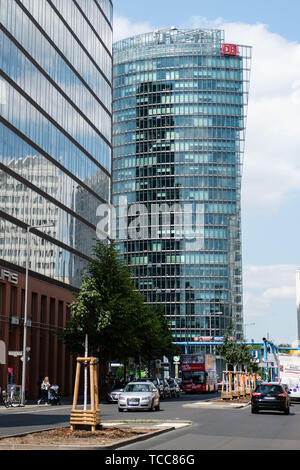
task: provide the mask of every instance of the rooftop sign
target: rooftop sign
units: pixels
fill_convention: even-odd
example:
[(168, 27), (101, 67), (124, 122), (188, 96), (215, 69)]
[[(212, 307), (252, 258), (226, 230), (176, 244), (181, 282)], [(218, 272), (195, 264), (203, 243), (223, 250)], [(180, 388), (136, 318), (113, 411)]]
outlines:
[(223, 55), (232, 55), (236, 56), (238, 53), (238, 46), (235, 44), (227, 44), (223, 43), (222, 46), (222, 51)]

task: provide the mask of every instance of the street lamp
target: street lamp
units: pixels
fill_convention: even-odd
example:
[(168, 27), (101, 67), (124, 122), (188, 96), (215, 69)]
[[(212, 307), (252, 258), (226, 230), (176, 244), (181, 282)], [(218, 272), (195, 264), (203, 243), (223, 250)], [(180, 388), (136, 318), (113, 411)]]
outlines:
[(55, 225), (53, 224), (48, 224), (31, 226), (27, 226), (27, 242), (26, 265), (25, 288), (24, 316), (23, 335), (23, 353), (22, 357), (23, 361), (22, 366), (22, 374), (21, 397), (21, 405), (25, 407), (25, 390), (26, 376), (26, 372), (27, 354), (26, 356), (27, 348), (26, 350), (27, 342), (27, 328), (28, 306), (28, 291), (29, 269), (30, 247), (30, 229), (36, 229), (49, 227), (53, 227)]

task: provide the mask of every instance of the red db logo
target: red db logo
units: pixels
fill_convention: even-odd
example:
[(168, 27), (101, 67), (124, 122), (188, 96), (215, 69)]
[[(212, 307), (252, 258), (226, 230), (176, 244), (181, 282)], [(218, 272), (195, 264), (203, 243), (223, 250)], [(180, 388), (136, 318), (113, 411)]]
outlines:
[(222, 44), (222, 53), (225, 55), (237, 55), (238, 53), (238, 46), (234, 44)]

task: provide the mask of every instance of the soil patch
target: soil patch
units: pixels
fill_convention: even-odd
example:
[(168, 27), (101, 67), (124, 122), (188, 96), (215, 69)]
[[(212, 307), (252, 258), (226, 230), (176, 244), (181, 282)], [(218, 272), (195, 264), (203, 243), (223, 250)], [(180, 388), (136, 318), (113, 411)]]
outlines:
[(149, 433), (149, 429), (138, 429), (126, 428), (122, 429), (115, 427), (104, 428), (97, 430), (94, 432), (86, 430), (77, 430), (71, 431), (71, 429), (67, 427), (46, 431), (42, 431), (19, 436), (0, 439), (0, 446), (9, 445), (80, 445), (99, 445), (103, 446), (112, 444), (116, 441), (125, 440), (131, 438), (140, 436)]
[(241, 404), (245, 404), (250, 403), (251, 400), (250, 399), (245, 397), (240, 397), (242, 398), (236, 398), (232, 400), (228, 399), (214, 398), (216, 399), (208, 400), (208, 401), (220, 403), (228, 403), (232, 404), (234, 403)]

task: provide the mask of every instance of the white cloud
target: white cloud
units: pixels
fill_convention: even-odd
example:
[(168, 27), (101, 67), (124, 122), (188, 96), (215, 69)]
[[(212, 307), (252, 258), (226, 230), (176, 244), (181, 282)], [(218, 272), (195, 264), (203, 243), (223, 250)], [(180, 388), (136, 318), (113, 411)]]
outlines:
[(134, 22), (129, 19), (125, 17), (122, 17), (116, 14), (114, 17), (114, 39), (113, 37), (114, 42), (140, 34), (141, 34), (155, 30), (158, 28), (154, 26), (147, 22)]
[(248, 337), (255, 333), (257, 339), (261, 339), (268, 331), (272, 336), (274, 341), (278, 343), (283, 342), (292, 343), (295, 339), (295, 334), (297, 329), (296, 296), (296, 265), (267, 265), (265, 266), (245, 266), (243, 279), (244, 281), (244, 315), (245, 323), (251, 322), (255, 322), (255, 326), (252, 330), (248, 327), (247, 332)]
[(275, 288), (279, 288), (283, 286), (287, 286), (294, 287), (296, 284), (296, 273), (297, 265), (267, 265), (265, 266), (245, 266), (243, 272), (244, 285), (245, 289), (259, 289), (263, 290)]
[(295, 299), (296, 297), (296, 287), (288, 286), (282, 286), (278, 288), (271, 288), (264, 291), (263, 296), (264, 297), (268, 299), (274, 300), (278, 299)]

